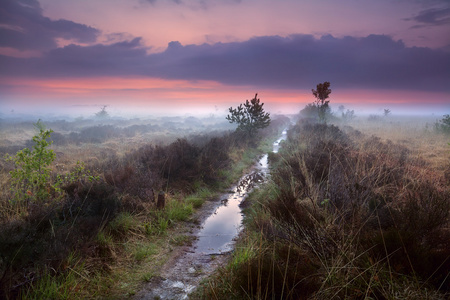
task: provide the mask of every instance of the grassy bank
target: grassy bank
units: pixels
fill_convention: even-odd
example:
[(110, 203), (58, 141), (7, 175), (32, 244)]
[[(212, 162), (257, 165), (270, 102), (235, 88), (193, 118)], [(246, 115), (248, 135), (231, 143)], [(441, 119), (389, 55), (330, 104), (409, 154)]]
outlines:
[[(33, 186), (30, 181), (22, 189), (21, 198), (15, 198), (19, 191), (18, 187), (12, 188), (9, 172), (15, 169), (13, 162), (2, 160), (2, 190), (0, 196), (0, 212), (2, 222), (0, 232), (0, 284), (3, 298), (18, 299), (41, 298), (52, 299), (105, 298), (121, 299), (134, 294), (145, 282), (158, 275), (162, 265), (168, 260), (178, 247), (192, 243), (191, 231), (198, 223), (196, 212), (206, 200), (210, 200), (237, 180), (276, 135), (284, 121), (279, 121), (262, 133), (260, 140), (247, 140), (233, 133), (221, 133), (216, 135), (198, 136), (189, 139), (179, 138), (168, 144), (156, 144), (143, 143), (119, 153), (110, 149), (114, 143), (121, 144), (120, 136), (104, 134), (105, 139), (91, 144), (85, 141), (78, 145), (71, 143), (52, 146), (57, 154), (54, 163), (48, 166), (50, 175), (45, 180), (45, 184)], [(160, 192), (165, 194), (165, 209), (158, 209), (156, 203)], [(81, 157), (87, 157), (84, 149), (94, 154), (86, 163), (73, 163)], [(37, 197), (36, 191), (45, 191), (45, 197)]]
[[(450, 169), (448, 136), (428, 132), (427, 139), (434, 139), (434, 143), (448, 147), (442, 152), (437, 146), (431, 156), (429, 147), (418, 136), (393, 142), (378, 130), (380, 137), (364, 134), (348, 126), (343, 129), (330, 125), (300, 123), (288, 131), (288, 137), (279, 153), (269, 156), (272, 167), (272, 180), (262, 188), (253, 192), (250, 197), (252, 204), (246, 211), (246, 228), (228, 265), (220, 269), (215, 277), (205, 282), (195, 297), (202, 299), (445, 299), (449, 296), (450, 244), (449, 216), (450, 212)], [(388, 126), (392, 137), (392, 126)], [(417, 131), (422, 135), (426, 130)], [(437, 166), (436, 161), (444, 161)]]

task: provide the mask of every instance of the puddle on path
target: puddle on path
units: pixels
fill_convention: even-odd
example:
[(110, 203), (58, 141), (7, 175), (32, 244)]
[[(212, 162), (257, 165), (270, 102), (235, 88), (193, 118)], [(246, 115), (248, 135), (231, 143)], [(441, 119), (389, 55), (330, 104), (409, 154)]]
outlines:
[(274, 141), (273, 148), (273, 152), (276, 153), (277, 153), (280, 147), (280, 144), (282, 141), (287, 139), (287, 130), (283, 130), (282, 135), (275, 143)]
[[(267, 155), (264, 155), (258, 162), (252, 172), (242, 177), (238, 185), (234, 187), (231, 193), (222, 195), (221, 200), (219, 204), (214, 211), (203, 223), (199, 231), (195, 234), (197, 238), (192, 247), (181, 256), (177, 260), (173, 267), (169, 268), (161, 277), (153, 279), (134, 299), (187, 299), (189, 294), (197, 287), (200, 281), (209, 275), (221, 264), (222, 260), (217, 258), (233, 250), (234, 246), (234, 240), (242, 229), (242, 222), (243, 216), (239, 205), (256, 185), (263, 182), (268, 173), (268, 166)], [(273, 144), (273, 152), (278, 152), (280, 142), (286, 138), (286, 130), (284, 130), (281, 137)]]

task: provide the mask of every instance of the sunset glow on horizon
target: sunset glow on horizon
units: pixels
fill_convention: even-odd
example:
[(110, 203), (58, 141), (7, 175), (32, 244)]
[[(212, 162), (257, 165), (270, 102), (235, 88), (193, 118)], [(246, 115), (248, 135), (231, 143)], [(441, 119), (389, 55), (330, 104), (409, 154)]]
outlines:
[(330, 80), (332, 92), (330, 99), (332, 107), (342, 104), (349, 108), (374, 110), (389, 107), (398, 112), (416, 110), (423, 113), (450, 113), (450, 4), (446, 1), (365, 1), (347, 0), (338, 2), (327, 0), (313, 1), (261, 1), (241, 0), (204, 1), (194, 0), (164, 1), (160, 0), (106, 1), (7, 0), (0, 3), (0, 113), (5, 114), (11, 111), (51, 111), (76, 107), (109, 106), (118, 112), (147, 109), (175, 114), (201, 111), (222, 112), (258, 94), (271, 113), (296, 113), (312, 100), (311, 89), (321, 82)]

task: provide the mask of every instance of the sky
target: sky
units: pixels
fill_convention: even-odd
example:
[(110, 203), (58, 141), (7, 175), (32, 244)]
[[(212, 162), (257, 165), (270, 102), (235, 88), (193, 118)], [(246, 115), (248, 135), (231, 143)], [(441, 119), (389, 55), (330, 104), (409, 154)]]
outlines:
[(187, 114), (195, 112), (220, 113), (258, 95), (268, 111), (274, 113), (296, 113), (314, 100), (311, 91), (320, 82), (331, 81), (330, 105), (341, 105), (361, 111), (379, 111), (388, 107), (393, 113), (416, 112), (444, 114), (450, 112), (450, 0), (171, 0), (0, 0), (0, 111), (3, 115), (29, 111), (42, 113), (60, 111), (67, 113), (95, 112), (105, 105), (110, 112)]

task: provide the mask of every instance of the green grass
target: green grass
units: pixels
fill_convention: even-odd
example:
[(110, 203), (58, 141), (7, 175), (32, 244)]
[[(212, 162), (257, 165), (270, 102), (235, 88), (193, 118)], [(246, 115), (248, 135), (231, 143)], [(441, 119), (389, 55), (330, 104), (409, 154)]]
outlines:
[(191, 204), (195, 210), (201, 207), (204, 203), (207, 200), (214, 197), (215, 193), (208, 188), (206, 187), (201, 187), (193, 194), (189, 195), (185, 198), (185, 201), (188, 205)]
[(157, 248), (155, 244), (145, 243), (141, 243), (140, 245), (139, 243), (134, 251), (134, 259), (139, 262), (153, 255), (157, 254)]
[(70, 272), (66, 275), (62, 275), (55, 277), (51, 276), (49, 273), (45, 274), (35, 283), (30, 286), (30, 292), (25, 295), (22, 299), (68, 299), (72, 296), (73, 298), (73, 291), (77, 289), (78, 283), (78, 277), (74, 272)]
[(130, 230), (138, 226), (139, 221), (135, 219), (135, 218), (131, 213), (127, 212), (122, 212), (117, 215), (109, 224), (109, 228), (112, 234), (117, 235), (124, 235)]
[(180, 234), (172, 237), (172, 238), (170, 241), (171, 244), (177, 246), (189, 245), (192, 244), (193, 237), (188, 235)]
[(84, 273), (85, 268), (83, 264), (79, 264), (80, 261), (73, 253), (68, 256), (66, 264), (66, 268), (64, 272), (57, 274), (51, 268), (45, 271), (37, 272), (36, 276), (37, 280), (31, 282), (31, 283), (20, 298), (23, 299), (67, 299), (82, 298), (85, 291), (84, 289), (89, 280), (85, 272)]
[(149, 282), (151, 279), (155, 277), (155, 273), (152, 271), (148, 272), (147, 272), (142, 275), (142, 280), (146, 282)]
[(158, 233), (161, 235), (166, 233), (169, 223), (169, 221), (167, 219), (161, 218), (158, 221), (157, 226), (158, 224)]
[(113, 237), (108, 233), (103, 230), (101, 230), (97, 235), (97, 243), (101, 246), (103, 246), (108, 247), (113, 245), (114, 243)]
[(166, 212), (165, 210), (167, 220), (170, 220), (171, 223), (179, 221), (186, 221), (189, 219), (193, 212), (193, 205), (191, 204), (186, 204), (180, 201), (171, 201), (166, 207)]
[(159, 216), (152, 222), (145, 222), (143, 226), (145, 230), (145, 233), (150, 237), (161, 235), (164, 235), (166, 232), (169, 224), (168, 220), (161, 216)]

